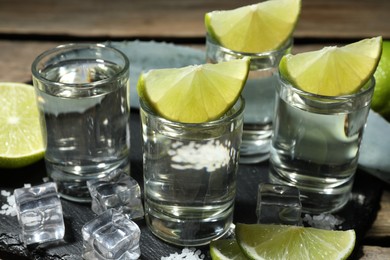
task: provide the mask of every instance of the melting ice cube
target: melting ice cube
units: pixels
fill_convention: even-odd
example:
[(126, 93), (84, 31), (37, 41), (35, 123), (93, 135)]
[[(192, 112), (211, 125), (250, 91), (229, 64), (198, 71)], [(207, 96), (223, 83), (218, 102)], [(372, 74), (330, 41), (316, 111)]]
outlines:
[(298, 188), (290, 186), (265, 183), (261, 183), (258, 188), (257, 209), (256, 207), (257, 222), (264, 224), (274, 224), (297, 225), (302, 225), (301, 215), (302, 205), (301, 207), (300, 194)]
[(58, 240), (63, 239), (65, 231), (61, 201), (57, 192), (57, 186), (53, 181), (35, 186), (26, 186), (22, 188), (15, 189), (14, 193), (16, 210), (19, 223), (22, 230), (21, 235), (21, 240), (26, 244), (42, 243), (51, 242)]
[(140, 235), (141, 233), (139, 227), (125, 215), (114, 209), (109, 209), (84, 225), (82, 229), (83, 243), (83, 258), (87, 260), (92, 259), (108, 259), (123, 260), (138, 259), (141, 254), (139, 245)]
[(114, 171), (104, 178), (88, 181), (87, 184), (89, 190), (92, 198), (92, 209), (96, 214), (100, 214), (109, 209), (113, 208), (127, 215), (132, 219), (142, 218), (144, 216), (144, 212), (141, 199), (141, 193), (139, 185), (135, 180), (125, 173), (120, 171)]

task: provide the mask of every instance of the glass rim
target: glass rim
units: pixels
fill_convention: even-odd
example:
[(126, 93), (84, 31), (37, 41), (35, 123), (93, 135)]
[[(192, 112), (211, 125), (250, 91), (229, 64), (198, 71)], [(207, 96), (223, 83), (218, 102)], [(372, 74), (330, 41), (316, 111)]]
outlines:
[(340, 101), (347, 100), (352, 98), (356, 98), (367, 95), (370, 92), (374, 89), (375, 85), (375, 78), (373, 75), (366, 81), (361, 89), (357, 92), (351, 94), (347, 94), (338, 96), (333, 96), (321, 95), (308, 92), (298, 88), (295, 84), (290, 81), (279, 71), (278, 73), (279, 77), (279, 80), (281, 80), (283, 84), (280, 84), (285, 87), (291, 87), (294, 91), (296, 93), (300, 96), (304, 96), (316, 99), (325, 100), (329, 100)]
[[(177, 127), (182, 127), (184, 126), (190, 128), (202, 128), (213, 127), (222, 123), (229, 123), (241, 114), (243, 114), (245, 105), (245, 99), (240, 95), (233, 105), (229, 110), (225, 112), (225, 115), (215, 120), (210, 121), (201, 123), (187, 123), (174, 121), (170, 120), (158, 115), (142, 98), (139, 98), (140, 108), (140, 109), (156, 118), (158, 120), (162, 123)], [(240, 101), (240, 105), (236, 112), (226, 116), (226, 113), (230, 111)]]
[(272, 50), (257, 53), (245, 52), (235, 51), (225, 47), (218, 43), (210, 34), (206, 33), (206, 44), (210, 43), (211, 44), (215, 45), (221, 49), (224, 53), (227, 53), (234, 56), (238, 56), (254, 58), (254, 59), (259, 58), (270, 56), (275, 54), (276, 53), (284, 52), (288, 50), (293, 44), (294, 40), (293, 36), (291, 36), (277, 48)]
[[(102, 43), (91, 44), (89, 43), (69, 43), (67, 44), (63, 44), (47, 50), (43, 52), (35, 58), (31, 66), (31, 69), (33, 77), (46, 84), (63, 88), (70, 88), (74, 89), (76, 88), (84, 90), (89, 90), (94, 88), (99, 85), (102, 85), (120, 78), (127, 74), (130, 66), (130, 62), (127, 56), (121, 51), (116, 48), (107, 45)], [(90, 50), (95, 49), (105, 49), (117, 54), (122, 58), (123, 58), (124, 64), (118, 72), (108, 78), (102, 79), (97, 81), (81, 83), (66, 83), (54, 81), (48, 79), (42, 75), (41, 70), (38, 69), (38, 64), (42, 61), (47, 57), (56, 53), (61, 54), (61, 52), (68, 50), (70, 51), (75, 50), (85, 50), (88, 49)], [(97, 61), (102, 60), (106, 59), (96, 58)]]

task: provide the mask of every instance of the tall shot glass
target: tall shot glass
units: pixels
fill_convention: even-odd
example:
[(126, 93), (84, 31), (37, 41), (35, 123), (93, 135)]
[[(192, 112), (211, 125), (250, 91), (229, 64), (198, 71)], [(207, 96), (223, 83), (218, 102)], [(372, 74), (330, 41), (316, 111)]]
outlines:
[(354, 177), (357, 166), (360, 145), (369, 110), (375, 83), (374, 77), (364, 86), (362, 90), (355, 94), (334, 97), (316, 95), (300, 90), (290, 82), (281, 76), (277, 90), (278, 96), (276, 106), (276, 112), (274, 124), (274, 131), (271, 145), (270, 168), (270, 179), (274, 182), (298, 187), (300, 191), (303, 211), (313, 213), (319, 213), (334, 212), (341, 208), (347, 203), (353, 184)]
[(244, 101), (240, 98), (234, 106), (222, 118), (209, 122), (192, 124), (169, 121), (157, 115), (140, 99), (140, 112), (142, 124), (143, 144), (145, 214), (147, 225), (156, 236), (170, 243), (183, 246), (203, 245), (222, 236), (228, 231), (233, 219), (234, 202), (236, 193), (236, 175), (238, 167), (239, 149), (241, 143), (243, 120)]
[(111, 171), (118, 169), (129, 171), (129, 155), (130, 141), (129, 118), (129, 62), (126, 56), (117, 50), (100, 44), (70, 44), (59, 46), (43, 53), (36, 58), (32, 65), (33, 83), (35, 87), (40, 114), (43, 137), (46, 143), (45, 163), (49, 178), (57, 183), (58, 189), (62, 197), (75, 201), (90, 201), (89, 193), (86, 185), (86, 181), (104, 176)]
[(207, 34), (206, 39), (206, 52), (207, 62), (215, 63), (248, 57), (251, 59), (250, 69), (246, 83), (242, 93), (245, 100), (244, 123), (242, 143), (240, 150), (240, 163), (246, 164), (257, 163), (265, 160), (269, 158), (270, 144), (270, 139), (272, 132), (272, 123), (274, 115), (274, 108), (276, 92), (276, 85), (278, 84), (277, 75), (278, 66), (281, 59), (284, 55), (290, 52), (293, 42), (291, 37), (278, 49), (260, 53), (247, 53), (234, 51), (222, 46)]

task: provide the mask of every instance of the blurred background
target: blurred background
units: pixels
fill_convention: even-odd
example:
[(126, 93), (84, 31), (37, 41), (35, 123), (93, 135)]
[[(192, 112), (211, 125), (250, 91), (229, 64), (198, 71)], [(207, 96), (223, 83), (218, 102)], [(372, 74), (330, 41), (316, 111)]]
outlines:
[[(141, 39), (171, 42), (186, 45), (192, 45), (202, 48), (205, 42), (204, 13), (215, 10), (232, 9), (237, 7), (259, 2), (251, 0), (166, 0), (162, 1), (154, 0), (114, 0), (110, 1), (100, 0), (69, 0), (65, 1), (57, 0), (0, 0), (0, 81), (12, 81), (27, 82), (31, 80), (30, 67), (32, 60), (41, 52), (62, 43), (86, 41), (91, 42), (111, 40), (116, 41)], [(390, 39), (390, 0), (302, 0), (301, 15), (294, 35), (296, 48), (293, 52), (302, 51), (332, 44), (342, 44), (367, 37), (382, 35), (384, 39)]]

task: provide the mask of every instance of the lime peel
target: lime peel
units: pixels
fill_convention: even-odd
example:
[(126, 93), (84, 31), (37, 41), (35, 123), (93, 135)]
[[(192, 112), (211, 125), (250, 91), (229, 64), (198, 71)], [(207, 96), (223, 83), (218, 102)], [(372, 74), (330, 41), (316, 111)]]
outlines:
[(243, 252), (241, 250), (235, 239), (220, 239), (218, 240), (212, 241), (210, 244), (210, 253), (213, 260), (232, 260), (230, 259), (239, 260), (246, 260), (247, 258)]
[(371, 105), (372, 109), (381, 114), (385, 118), (390, 122), (390, 41), (383, 41), (383, 45), (381, 57), (377, 68), (374, 74), (376, 82), (375, 88), (373, 96)]

